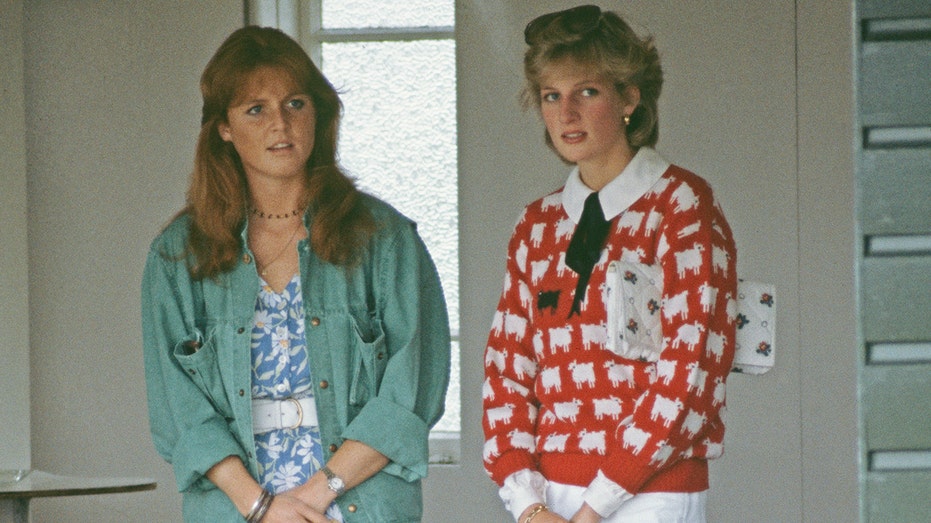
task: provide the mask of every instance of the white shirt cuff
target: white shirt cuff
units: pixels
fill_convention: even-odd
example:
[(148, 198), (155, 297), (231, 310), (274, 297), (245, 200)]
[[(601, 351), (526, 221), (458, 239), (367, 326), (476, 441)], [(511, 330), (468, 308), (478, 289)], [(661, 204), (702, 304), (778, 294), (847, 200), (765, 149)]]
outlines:
[(513, 515), (515, 521), (519, 521), (520, 515), (530, 506), (536, 504), (545, 504), (547, 481), (541, 473), (529, 469), (525, 469), (514, 473), (506, 478), (503, 485), (499, 490), (499, 496), (504, 503), (505, 508)]
[(597, 476), (590, 484), (583, 494), (583, 501), (586, 503), (603, 518), (607, 518), (620, 508), (622, 504), (634, 496), (619, 485), (608, 478), (599, 470)]

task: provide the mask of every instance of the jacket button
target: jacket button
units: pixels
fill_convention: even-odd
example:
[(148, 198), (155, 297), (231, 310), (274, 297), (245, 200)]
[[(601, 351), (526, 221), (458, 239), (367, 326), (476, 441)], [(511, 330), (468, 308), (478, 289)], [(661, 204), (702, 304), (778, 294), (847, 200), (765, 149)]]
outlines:
[(376, 356), (378, 360), (382, 360), (384, 357), (384, 353), (380, 352)]
[(251, 256), (248, 254), (244, 254), (242, 258), (243, 263), (248, 264), (252, 263), (251, 262)]
[(321, 381), (319, 385), (321, 389), (327, 389), (329, 385), (327, 381), (323, 380), (325, 381)]
[(237, 330), (238, 335), (239, 334), (241, 334), (245, 332), (245, 328), (241, 327)]
[(313, 317), (311, 320), (311, 325), (314, 327), (316, 327), (320, 325), (321, 321), (319, 318), (320, 317)]
[(240, 397), (244, 396), (245, 394), (245, 393), (244, 389), (240, 389), (238, 393)]
[(352, 504), (347, 507), (349, 512), (351, 513), (355, 513), (358, 509), (356, 505)]
[(330, 444), (328, 448), (328, 449), (331, 453), (335, 453), (338, 449), (338, 446), (335, 444)]
[(189, 369), (189, 373), (193, 375), (196, 375), (197, 371), (194, 369)]

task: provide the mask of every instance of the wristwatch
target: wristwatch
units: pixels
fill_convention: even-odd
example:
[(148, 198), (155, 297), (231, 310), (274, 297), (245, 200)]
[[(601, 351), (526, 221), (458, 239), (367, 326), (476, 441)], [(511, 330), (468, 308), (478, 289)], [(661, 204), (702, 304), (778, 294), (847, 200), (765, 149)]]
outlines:
[(321, 470), (327, 478), (327, 487), (338, 496), (342, 495), (345, 490), (345, 485), (344, 481), (325, 465)]

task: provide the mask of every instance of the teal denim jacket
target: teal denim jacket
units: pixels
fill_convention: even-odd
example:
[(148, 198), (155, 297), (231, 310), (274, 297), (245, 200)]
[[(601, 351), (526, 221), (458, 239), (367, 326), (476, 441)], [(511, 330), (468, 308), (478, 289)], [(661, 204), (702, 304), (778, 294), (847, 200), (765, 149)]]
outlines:
[[(420, 480), (428, 473), (428, 429), (441, 418), (449, 378), (450, 340), (446, 307), (436, 269), (413, 223), (379, 200), (367, 196), (363, 198), (379, 225), (360, 263), (350, 271), (318, 259), (305, 239), (298, 244), (308, 347), (325, 461), (346, 438), (363, 442), (389, 458), (389, 465), (370, 479), (343, 494), (337, 501), (347, 522), (419, 522), (422, 512)], [(184, 214), (172, 222), (151, 244), (142, 284), (142, 320), (144, 357), (151, 431), (157, 452), (172, 465), (178, 487), (182, 494), (185, 521), (210, 522), (244, 520), (226, 495), (203, 475), (226, 456), (239, 456), (253, 476), (257, 477), (251, 413), (251, 366), (250, 343), (255, 303), (260, 284), (251, 253), (246, 248), (235, 268), (214, 280), (192, 280), (184, 255), (190, 220)], [(193, 340), (199, 343), (197, 351), (191, 349)], [(313, 216), (304, 217), (308, 227)]]

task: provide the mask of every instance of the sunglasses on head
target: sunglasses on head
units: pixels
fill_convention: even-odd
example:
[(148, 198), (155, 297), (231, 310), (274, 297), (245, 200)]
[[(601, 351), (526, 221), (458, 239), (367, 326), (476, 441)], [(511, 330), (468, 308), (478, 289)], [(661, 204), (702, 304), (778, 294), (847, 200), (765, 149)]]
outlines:
[(569, 34), (586, 34), (597, 27), (602, 13), (600, 7), (593, 5), (583, 5), (565, 10), (541, 15), (528, 23), (524, 31), (525, 43), (531, 45), (539, 40), (540, 34), (557, 21), (562, 29)]

